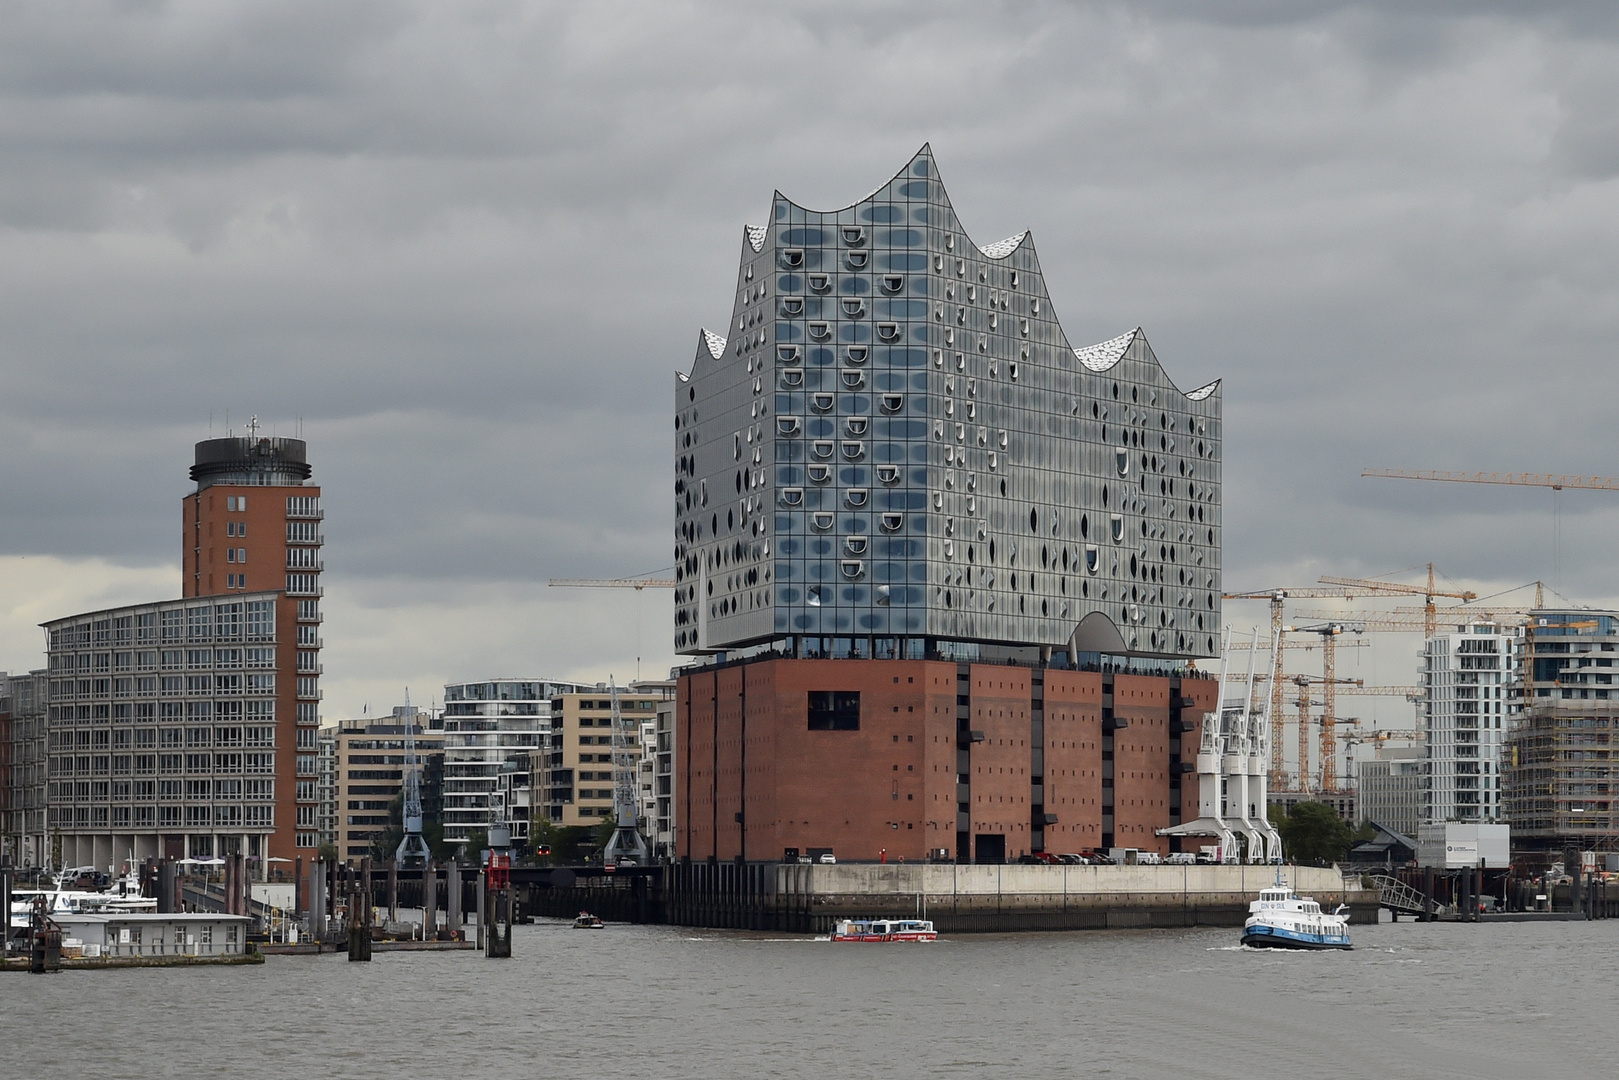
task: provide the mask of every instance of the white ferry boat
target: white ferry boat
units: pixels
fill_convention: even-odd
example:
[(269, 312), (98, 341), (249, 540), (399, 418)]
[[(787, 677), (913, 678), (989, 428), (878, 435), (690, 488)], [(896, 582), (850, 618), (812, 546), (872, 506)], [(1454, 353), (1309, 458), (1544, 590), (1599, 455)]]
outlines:
[(931, 921), (914, 919), (877, 919), (873, 920), (843, 920), (837, 923), (831, 938), (833, 942), (927, 942), (936, 941), (938, 936)]
[(1296, 896), (1291, 887), (1281, 882), (1279, 873), (1276, 885), (1261, 890), (1258, 900), (1251, 902), (1241, 941), (1243, 945), (1259, 948), (1324, 949), (1352, 949), (1347, 927), (1348, 909), (1341, 905), (1333, 912), (1325, 912), (1312, 898)]

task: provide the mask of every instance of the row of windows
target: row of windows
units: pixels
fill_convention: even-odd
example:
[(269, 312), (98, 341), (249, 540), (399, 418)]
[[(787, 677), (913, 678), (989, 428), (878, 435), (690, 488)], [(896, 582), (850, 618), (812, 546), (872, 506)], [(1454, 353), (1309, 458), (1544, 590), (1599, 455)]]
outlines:
[(221, 746), (273, 747), (275, 730), (272, 726), (223, 726), (187, 728), (88, 730), (53, 730), (48, 738), (51, 751), (129, 747), (159, 747), (170, 748), (184, 746), (200, 747)]
[[(54, 680), (50, 683), (53, 700), (71, 700), (75, 698), (109, 698), (115, 696), (174, 697), (207, 694), (275, 694), (275, 677), (273, 672), (268, 673), (155, 676), (140, 676), (106, 679)], [(300, 685), (300, 696), (305, 696)]]
[(267, 599), (178, 606), (99, 619), (63, 626), (52, 626), (49, 631), (50, 651), (54, 653), (67, 649), (132, 642), (156, 641), (259, 640), (274, 640), (274, 601)]
[(150, 775), (156, 773), (178, 774), (229, 773), (274, 774), (275, 755), (271, 753), (160, 753), (124, 755), (93, 755), (52, 758), (50, 767), (53, 775)]
[(264, 801), (274, 801), (274, 779), (247, 779), (216, 778), (210, 779), (54, 782), (48, 785), (47, 798), (52, 801), (121, 800), (206, 800), (210, 799)]
[[(119, 703), (84, 705), (51, 705), (48, 715), (51, 726), (72, 722), (81, 725), (92, 723), (148, 723), (155, 720), (178, 722), (234, 721), (243, 717), (249, 722), (272, 722), (275, 716), (274, 699), (253, 700), (205, 700)], [(307, 711), (300, 705), (298, 719), (299, 724), (318, 722), (318, 716), (313, 708)]]
[(52, 654), (49, 663), (49, 670), (66, 674), (75, 672), (108, 673), (113, 672), (226, 668), (274, 668), (276, 660), (276, 648), (271, 647), (176, 649), (134, 651)]
[(201, 806), (68, 807), (52, 807), (49, 812), (50, 827), (63, 829), (169, 827), (209, 827), (267, 829), (274, 827), (274, 808), (270, 806)]

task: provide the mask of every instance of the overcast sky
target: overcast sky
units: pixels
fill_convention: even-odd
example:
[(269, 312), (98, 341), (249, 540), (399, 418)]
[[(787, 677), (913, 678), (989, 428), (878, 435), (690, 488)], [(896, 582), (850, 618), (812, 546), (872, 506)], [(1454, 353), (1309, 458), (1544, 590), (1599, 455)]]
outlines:
[[(547, 577), (637, 575), (672, 563), (671, 373), (690, 364), (700, 326), (725, 327), (743, 224), (763, 221), (776, 188), (805, 205), (835, 209), (865, 195), (930, 141), (958, 213), (980, 244), (1032, 228), (1060, 319), (1076, 345), (1142, 326), (1172, 378), (1185, 388), (1224, 378), (1226, 587), (1305, 585), (1321, 574), (1384, 574), (1427, 562), (1483, 595), (1541, 578), (1580, 603), (1619, 603), (1619, 494), (1361, 480), (1363, 466), (1617, 473), (1613, 352), (1619, 308), (1619, 21), (1611, 4), (983, 3), (241, 3), (6, 4), (0, 23), (0, 670), (39, 665), (41, 619), (179, 593), (180, 506), (194, 443), (254, 415), (283, 436), (301, 427), (327, 507), (325, 713), (332, 718), (435, 697), (445, 682), (508, 675), (595, 679), (663, 674), (672, 662), (669, 594), (548, 590)], [(1412, 682), (1416, 641), (1392, 637), (1339, 666), (1378, 682)], [(1263, 606), (1227, 605), (1242, 628), (1264, 618)], [(1409, 708), (1385, 702), (1387, 722), (1404, 726)]]

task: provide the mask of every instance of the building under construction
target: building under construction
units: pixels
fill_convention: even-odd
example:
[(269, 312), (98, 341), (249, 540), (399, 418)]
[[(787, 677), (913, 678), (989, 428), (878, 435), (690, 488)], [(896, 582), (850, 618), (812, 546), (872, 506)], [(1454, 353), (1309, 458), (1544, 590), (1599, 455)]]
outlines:
[(1534, 611), (1525, 629), (1522, 648), (1525, 710), (1506, 741), (1504, 809), (1513, 829), (1514, 848), (1558, 853), (1568, 847), (1601, 851), (1619, 850), (1619, 822), (1615, 819), (1613, 795), (1619, 780), (1615, 775), (1614, 735), (1619, 729), (1619, 697), (1614, 688), (1615, 665), (1619, 662), (1619, 613), (1572, 609)]

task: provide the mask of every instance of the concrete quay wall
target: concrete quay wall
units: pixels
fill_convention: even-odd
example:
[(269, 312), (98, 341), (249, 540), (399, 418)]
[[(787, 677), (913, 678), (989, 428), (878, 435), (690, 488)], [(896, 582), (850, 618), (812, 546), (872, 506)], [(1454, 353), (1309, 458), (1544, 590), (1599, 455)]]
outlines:
[[(1257, 865), (1181, 866), (885, 865), (845, 864), (778, 866), (772, 899), (778, 928), (826, 933), (838, 919), (852, 917), (914, 917), (923, 910), (942, 932), (1132, 927), (1241, 926), (1259, 890), (1275, 882), (1275, 868)], [(1358, 877), (1346, 877), (1335, 868), (1289, 867), (1283, 876), (1302, 895), (1311, 896), (1329, 910), (1341, 903), (1350, 905), (1352, 923), (1377, 920), (1378, 893), (1362, 888)]]

